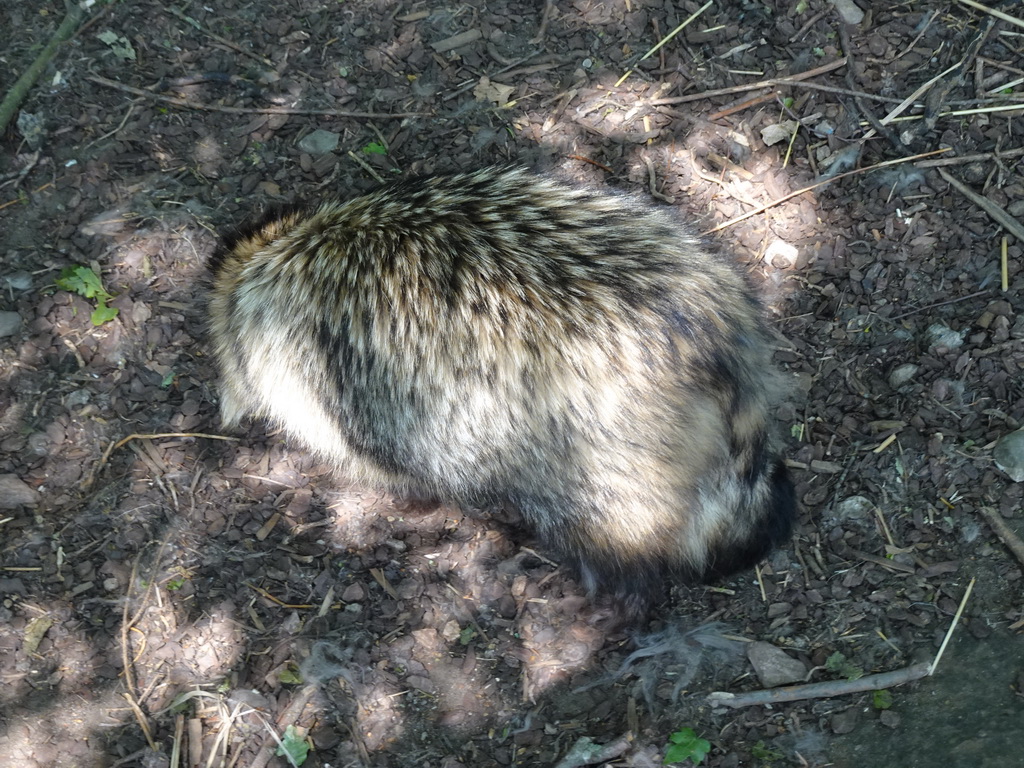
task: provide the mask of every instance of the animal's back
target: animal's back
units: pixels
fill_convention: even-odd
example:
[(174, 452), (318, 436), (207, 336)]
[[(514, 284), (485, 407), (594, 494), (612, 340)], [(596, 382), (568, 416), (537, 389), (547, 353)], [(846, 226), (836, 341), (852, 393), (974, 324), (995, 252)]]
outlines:
[(360, 480), (416, 489), (470, 505), (511, 504), (521, 509), (546, 541), (576, 565), (590, 585), (645, 593), (658, 583), (665, 567), (700, 575), (728, 559), (715, 552), (725, 540), (744, 563), (784, 535), (793, 504), (769, 431), (771, 369), (761, 309), (735, 266), (708, 254), (671, 213), (622, 196), (581, 189), (520, 170), (486, 170), (472, 174), (401, 181), (349, 202), (331, 202), (274, 216), (230, 239), (212, 264), (211, 332), (222, 373), (222, 411), (228, 424), (248, 413), (269, 418)]

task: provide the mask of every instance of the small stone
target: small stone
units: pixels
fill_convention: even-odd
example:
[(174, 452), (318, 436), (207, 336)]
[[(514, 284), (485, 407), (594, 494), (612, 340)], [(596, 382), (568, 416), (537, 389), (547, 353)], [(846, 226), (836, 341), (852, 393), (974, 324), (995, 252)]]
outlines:
[(791, 657), (780, 649), (766, 642), (754, 642), (749, 646), (747, 655), (760, 681), (765, 688), (771, 688), (790, 683), (805, 681), (807, 669), (803, 663)]
[(12, 594), (24, 596), (27, 595), (27, 591), (21, 579), (15, 578), (0, 578), (0, 594)]
[(80, 389), (70, 392), (65, 399), (65, 406), (69, 408), (75, 408), (87, 404), (90, 400), (92, 396), (90, 391), (86, 389)]
[(797, 247), (791, 244), (781, 240), (774, 240), (768, 247), (765, 252), (765, 258), (772, 266), (782, 269), (788, 269), (794, 267), (797, 261), (799, 254)]
[(19, 332), (22, 324), (21, 318), (19, 312), (9, 311), (0, 311), (0, 338), (14, 335)]
[(963, 345), (965, 333), (956, 331), (941, 323), (935, 323), (928, 327), (925, 334), (929, 348), (943, 347), (950, 350), (957, 349)]
[(48, 435), (44, 432), (37, 432), (30, 435), (26, 441), (28, 449), (33, 455), (40, 456), (44, 456), (50, 453), (52, 444)]
[(457, 621), (453, 620), (449, 620), (442, 629), (441, 634), (442, 637), (446, 642), (451, 643), (460, 638), (462, 630)]
[(40, 494), (15, 475), (11, 474), (1, 474), (0, 479), (0, 509), (12, 509), (38, 503), (40, 499)]
[(30, 113), (22, 109), (17, 116), (16, 123), (18, 130), (22, 135), (26, 142), (32, 150), (39, 149), (46, 134), (44, 117), (39, 114)]
[(420, 675), (409, 675), (405, 681), (406, 685), (428, 694), (437, 694), (437, 687), (428, 677)]
[(841, 712), (837, 713), (832, 717), (831, 724), (832, 732), (838, 735), (845, 734), (852, 732), (856, 726), (857, 716), (857, 711), (855, 707), (851, 707)]
[(21, 292), (29, 290), (32, 286), (32, 277), (30, 273), (26, 272), (16, 272), (2, 277), (2, 282), (5, 287), (10, 290)]
[(987, 308), (987, 310), (998, 316), (1012, 316), (1014, 312), (1013, 306), (1008, 301), (1001, 299), (991, 302)]
[(770, 124), (761, 129), (761, 134), (762, 140), (768, 147), (785, 141), (789, 141), (798, 125), (795, 121), (783, 121), (778, 123)]
[(1024, 482), (1024, 428), (999, 437), (993, 450), (993, 458), (996, 466), (1004, 472), (1015, 482)]
[(847, 523), (863, 524), (870, 520), (875, 507), (872, 501), (865, 497), (857, 495), (846, 498), (836, 504), (823, 515), (825, 521), (834, 524), (842, 524)]
[(921, 367), (912, 363), (906, 363), (898, 366), (889, 373), (888, 382), (892, 389), (898, 389), (912, 380)]
[(317, 129), (304, 137), (298, 142), (299, 149), (310, 154), (315, 156), (322, 155), (332, 152), (336, 149), (340, 141), (340, 137), (338, 133), (333, 132), (321, 129)]
[(341, 595), (341, 600), (346, 603), (354, 603), (359, 602), (365, 599), (366, 593), (362, 584), (356, 583), (357, 584), (352, 584), (345, 588)]
[(894, 729), (900, 725), (901, 720), (900, 716), (896, 713), (890, 710), (886, 710), (880, 713), (879, 719), (882, 725)]
[(846, 24), (857, 25), (863, 21), (865, 15), (864, 11), (851, 0), (833, 0), (833, 4), (842, 19)]

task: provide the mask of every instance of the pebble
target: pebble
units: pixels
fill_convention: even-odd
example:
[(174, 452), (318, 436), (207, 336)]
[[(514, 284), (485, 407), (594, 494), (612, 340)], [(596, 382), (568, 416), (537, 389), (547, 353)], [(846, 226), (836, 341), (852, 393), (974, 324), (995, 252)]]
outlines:
[(941, 323), (935, 323), (928, 327), (925, 334), (929, 348), (944, 347), (949, 350), (957, 349), (964, 344), (965, 333), (956, 331)]
[(997, 467), (1007, 474), (1015, 482), (1024, 482), (1024, 428), (999, 437), (993, 450), (993, 458)]
[(19, 332), (22, 324), (20, 313), (13, 311), (0, 311), (0, 338), (14, 335)]
[(833, 4), (843, 21), (848, 24), (855, 25), (860, 24), (863, 20), (865, 15), (864, 11), (851, 0), (833, 0)]
[(863, 524), (872, 519), (875, 504), (865, 496), (855, 495), (842, 500), (824, 514), (823, 517), (827, 523), (856, 523)]
[(758, 641), (750, 644), (747, 653), (749, 659), (763, 687), (771, 688), (790, 683), (803, 682), (807, 674), (807, 668), (802, 662), (791, 657), (783, 651), (769, 643)]
[(0, 509), (12, 509), (37, 503), (40, 499), (40, 494), (15, 475), (11, 474), (0, 474)]
[(892, 389), (898, 389), (912, 380), (921, 367), (912, 363), (906, 363), (898, 366), (889, 373), (888, 382)]
[(20, 292), (29, 290), (32, 286), (32, 277), (30, 273), (22, 271), (9, 274), (3, 277), (2, 281), (6, 288), (11, 290)]
[(838, 735), (845, 734), (852, 732), (856, 726), (857, 720), (857, 711), (853, 706), (832, 716), (831, 724), (832, 732)]
[(341, 600), (346, 603), (361, 602), (366, 596), (366, 592), (364, 588), (361, 584), (356, 583), (347, 586), (341, 595)]
[(321, 129), (317, 129), (304, 137), (298, 142), (299, 149), (312, 155), (323, 155), (334, 151), (338, 146), (341, 136), (337, 133)]

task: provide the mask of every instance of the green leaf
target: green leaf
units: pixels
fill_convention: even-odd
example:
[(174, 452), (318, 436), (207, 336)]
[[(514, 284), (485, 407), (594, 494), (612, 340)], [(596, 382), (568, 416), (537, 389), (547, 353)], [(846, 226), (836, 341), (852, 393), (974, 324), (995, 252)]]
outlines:
[(459, 633), (459, 642), (463, 645), (468, 645), (476, 635), (476, 633), (473, 627), (466, 627)]
[(307, 742), (300, 735), (293, 725), (289, 725), (287, 728), (276, 753), (277, 756), (284, 756), (295, 766), (301, 766), (306, 759), (309, 749)]
[(670, 742), (662, 764), (668, 765), (682, 762), (688, 759), (695, 765), (699, 765), (705, 758), (711, 747), (710, 742), (697, 736), (692, 728), (684, 728), (673, 733), (669, 738)]
[(119, 35), (112, 31), (108, 30), (97, 35), (100, 40), (109, 46), (112, 52), (116, 57), (126, 61), (136, 61), (136, 52), (126, 37)]
[(362, 151), (367, 154), (387, 155), (387, 148), (382, 144), (378, 142), (371, 142), (362, 148)]
[(115, 318), (118, 314), (118, 309), (107, 306), (107, 302), (113, 298), (103, 287), (100, 278), (91, 267), (80, 265), (74, 265), (63, 269), (60, 275), (55, 281), (55, 285), (60, 289), (79, 294), (84, 297), (96, 299), (98, 305), (91, 316), (92, 323), (98, 326)]
[(187, 711), (191, 697), (190, 692), (184, 692), (186, 693), (179, 694), (172, 702), (170, 706), (170, 711), (177, 714)]
[(781, 752), (772, 749), (765, 745), (763, 741), (758, 741), (751, 749), (751, 756), (763, 763), (769, 764), (774, 761), (778, 761), (782, 760), (784, 756)]
[(97, 307), (93, 312), (91, 316), (91, 321), (94, 326), (99, 326), (115, 318), (119, 312), (118, 308), (109, 307), (100, 299)]
[(89, 266), (74, 265), (63, 269), (60, 276), (55, 282), (58, 288), (79, 294), (86, 298), (91, 298), (106, 294), (99, 277)]
[(172, 385), (175, 379), (176, 375), (172, 370), (167, 373), (161, 381), (160, 387), (166, 389)]
[(825, 666), (828, 670), (840, 675), (849, 680), (855, 680), (863, 677), (864, 671), (859, 667), (849, 660), (840, 652), (834, 652), (826, 661)]
[(880, 710), (890, 709), (893, 704), (893, 697), (890, 691), (886, 690), (876, 690), (873, 694), (873, 708)]
[(280, 671), (278, 676), (281, 683), (286, 684), (301, 684), (303, 681), (300, 670), (293, 664), (290, 663)]

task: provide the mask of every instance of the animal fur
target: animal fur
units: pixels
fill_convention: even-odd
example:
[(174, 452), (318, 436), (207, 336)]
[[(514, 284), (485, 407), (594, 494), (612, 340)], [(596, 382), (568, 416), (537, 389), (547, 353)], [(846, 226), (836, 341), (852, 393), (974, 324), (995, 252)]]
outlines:
[(734, 264), (708, 253), (672, 212), (624, 196), (574, 187), (521, 169), (486, 169), (479, 172), (396, 181), (349, 202), (331, 201), (274, 213), (228, 237), (211, 262), (210, 332), (220, 370), (221, 414), (227, 427), (250, 415), (273, 422), (357, 481), (475, 506), (510, 505), (519, 510), (545, 544), (575, 568), (588, 588), (613, 594), (636, 606), (661, 593), (669, 573), (697, 580), (718, 577), (752, 565), (788, 535), (794, 508), (794, 491), (771, 434), (770, 411), (775, 387), (761, 307)]

